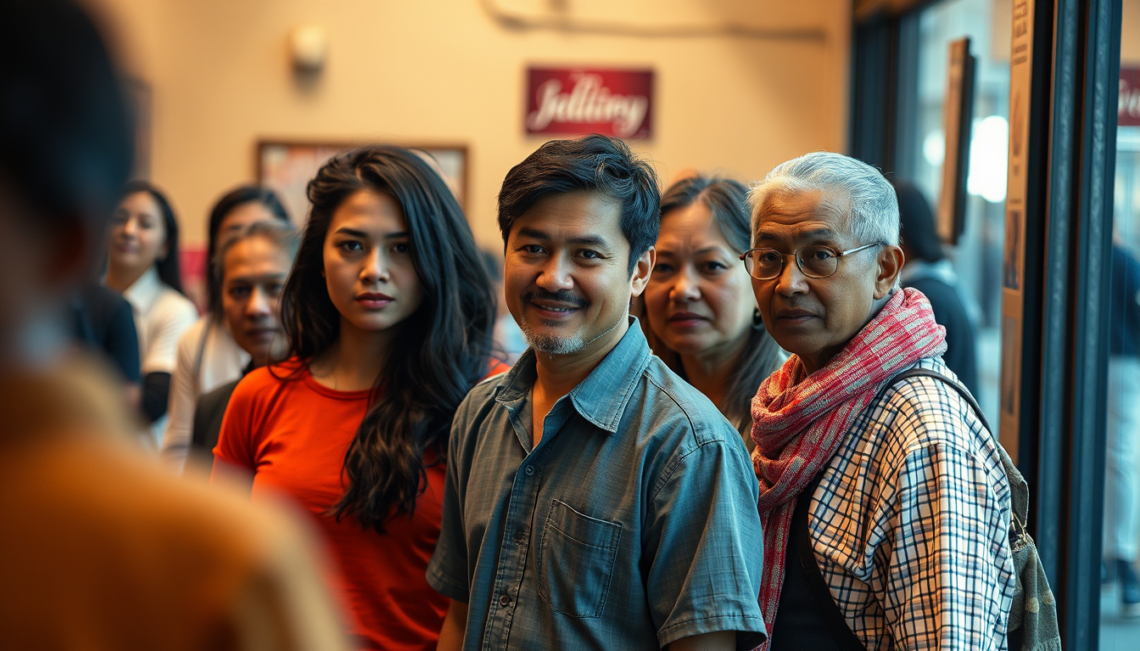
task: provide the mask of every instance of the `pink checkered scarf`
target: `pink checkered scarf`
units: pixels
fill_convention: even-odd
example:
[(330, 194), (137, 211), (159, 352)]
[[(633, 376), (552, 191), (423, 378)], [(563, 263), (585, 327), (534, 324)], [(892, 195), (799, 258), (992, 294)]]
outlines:
[(760, 485), (759, 509), (764, 533), (764, 568), (759, 605), (771, 635), (784, 580), (785, 554), (797, 497), (828, 463), (855, 422), (888, 378), (923, 358), (940, 355), (946, 351), (945, 329), (936, 323), (928, 299), (918, 290), (904, 289), (895, 293), (881, 310), (826, 366), (809, 375), (795, 354), (781, 368), (763, 382), (752, 402), (753, 431), (753, 462)]

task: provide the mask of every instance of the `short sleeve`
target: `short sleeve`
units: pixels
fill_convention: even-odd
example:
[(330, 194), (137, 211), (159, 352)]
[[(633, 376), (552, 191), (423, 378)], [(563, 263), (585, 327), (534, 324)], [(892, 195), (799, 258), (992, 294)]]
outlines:
[(140, 350), (142, 375), (153, 373), (173, 373), (176, 364), (178, 339), (198, 320), (198, 314), (194, 306), (189, 300), (169, 289), (147, 316), (147, 333), (146, 350)]
[(427, 581), (437, 592), (457, 601), (468, 603), (470, 598), (467, 543), (463, 517), (460, 480), (462, 463), (462, 436), (469, 426), (466, 408), (470, 400), (470, 395), (460, 406), (453, 421), (449, 443), (440, 536), (426, 574)]
[[(763, 539), (758, 511), (758, 485), (739, 436), (732, 430), (732, 439), (713, 441), (701, 445), (671, 463), (652, 497), (645, 533), (646, 555), (652, 558), (646, 583), (651, 610), (661, 647), (686, 637), (722, 631), (736, 631), (738, 648), (751, 649), (766, 640), (766, 631), (758, 602), (762, 570)], [(731, 432), (725, 424), (726, 436)]]
[(251, 374), (237, 384), (226, 409), (219, 434), (218, 442), (213, 451), (215, 459), (213, 468), (212, 479), (218, 475), (220, 464), (241, 468), (251, 473), (255, 472), (257, 463), (255, 456), (256, 447), (253, 439), (255, 435), (254, 410), (258, 386), (255, 375)]

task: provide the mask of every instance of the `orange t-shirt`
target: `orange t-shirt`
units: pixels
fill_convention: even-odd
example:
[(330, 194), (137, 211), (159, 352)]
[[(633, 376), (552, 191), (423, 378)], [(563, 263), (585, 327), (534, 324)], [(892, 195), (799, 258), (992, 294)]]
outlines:
[[(450, 601), (432, 590), (424, 575), (440, 533), (445, 476), (445, 466), (426, 458), (427, 489), (419, 496), (412, 518), (402, 515), (386, 523), (384, 536), (362, 527), (355, 518), (336, 519), (326, 514), (343, 496), (342, 470), (345, 456), (369, 407), (369, 391), (336, 391), (320, 384), (294, 359), (274, 367), (253, 370), (236, 387), (226, 410), (215, 455), (217, 463), (228, 463), (253, 473), (253, 498), (267, 491), (290, 494), (312, 516), (339, 568), (337, 589), (347, 600), (351, 630), (362, 647), (393, 650), (434, 649)], [(491, 375), (507, 367), (497, 363)]]

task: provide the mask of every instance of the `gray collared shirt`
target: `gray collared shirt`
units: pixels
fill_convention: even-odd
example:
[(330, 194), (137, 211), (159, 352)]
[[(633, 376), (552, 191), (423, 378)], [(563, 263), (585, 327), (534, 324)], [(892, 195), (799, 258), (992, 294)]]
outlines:
[(532, 449), (530, 392), (536, 377), (534, 351), (527, 351), (509, 373), (489, 379), (474, 388), (456, 413), (450, 445), (441, 536), (426, 576), (437, 591), (469, 605), (464, 649), (659, 649), (679, 639), (712, 632), (736, 631), (738, 648), (750, 649), (764, 640), (765, 630), (758, 602), (763, 557), (756, 477), (741, 437), (709, 400), (674, 374), (650, 352), (641, 330), (635, 324), (590, 375), (554, 406), (545, 419), (540, 443)]

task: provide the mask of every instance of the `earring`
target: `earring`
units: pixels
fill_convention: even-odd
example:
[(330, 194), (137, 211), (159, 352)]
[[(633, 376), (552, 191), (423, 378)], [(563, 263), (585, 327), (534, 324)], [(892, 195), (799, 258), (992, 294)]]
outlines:
[(759, 327), (763, 326), (763, 320), (762, 315), (759, 309), (755, 307), (752, 319), (754, 327)]

